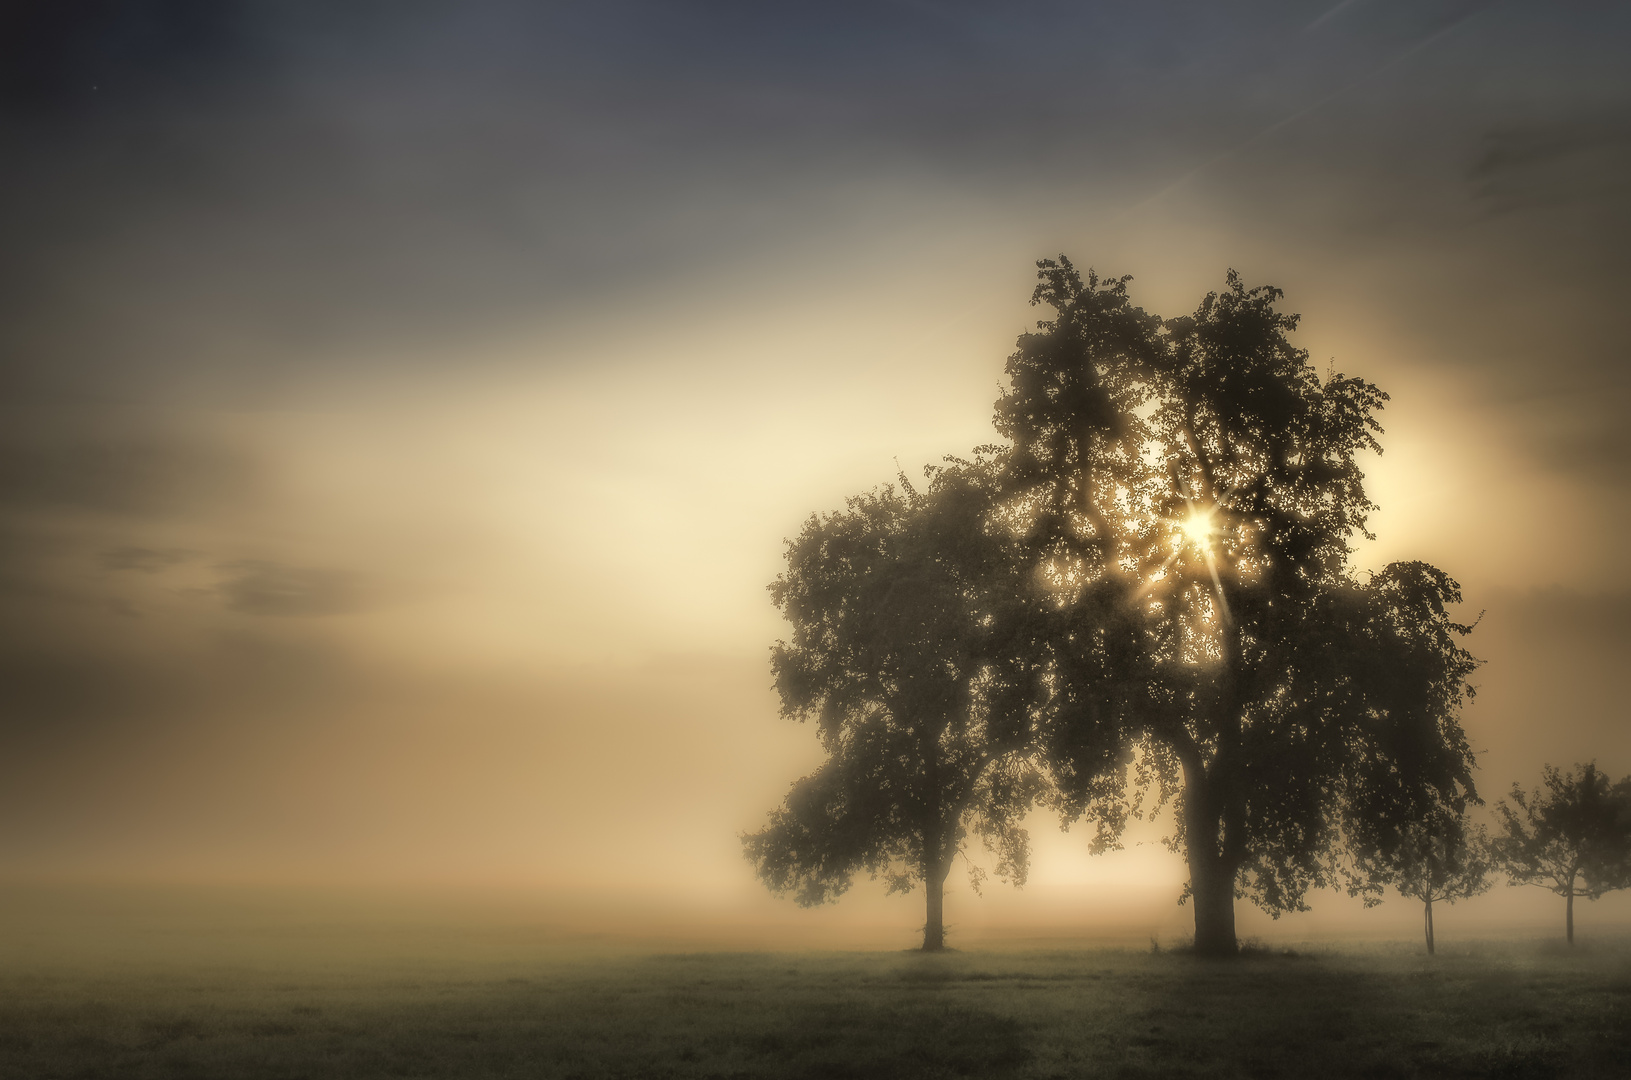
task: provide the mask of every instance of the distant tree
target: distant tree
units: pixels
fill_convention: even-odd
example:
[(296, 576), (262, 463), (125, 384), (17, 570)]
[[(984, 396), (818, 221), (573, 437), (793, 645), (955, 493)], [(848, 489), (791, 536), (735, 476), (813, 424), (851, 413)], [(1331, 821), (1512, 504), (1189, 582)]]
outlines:
[(1488, 838), (1483, 829), (1460, 816), (1438, 814), (1374, 834), (1374, 841), (1354, 853), (1359, 879), (1349, 888), (1352, 895), (1364, 895), (1367, 907), (1378, 903), (1384, 885), (1391, 885), (1404, 897), (1424, 903), (1424, 938), (1429, 955), (1435, 953), (1434, 903), (1450, 903), (1478, 895), (1488, 890), (1492, 861)]
[(1177, 801), (1173, 844), (1187, 853), (1197, 952), (1235, 952), (1234, 899), (1244, 895), (1272, 914), (1303, 908), (1307, 890), (1333, 881), (1340, 838), (1366, 820), (1403, 822), (1460, 810), (1474, 795), (1471, 753), (1457, 718), (1475, 662), (1458, 641), (1469, 629), (1446, 613), (1461, 597), (1455, 581), (1424, 563), (1396, 563), (1366, 583), (1354, 578), (1346, 560), (1370, 510), (1357, 455), (1378, 448), (1375, 414), (1387, 397), (1369, 382), (1334, 374), (1322, 379), (1287, 338), (1298, 317), (1277, 312), (1278, 289), (1246, 289), (1235, 274), (1191, 316), (1166, 322), (1131, 305), (1125, 281), (1083, 277), (1063, 258), (1042, 261), (1033, 302), (1052, 306), (1057, 316), (1023, 337), (1007, 368), (1011, 386), (996, 403), (996, 429), (1013, 444), (1003, 485), (1007, 511), (1019, 517), (1044, 603), (1027, 637), (1043, 673), (1040, 740), (1068, 813), (1102, 803), (1131, 746), (1142, 746), (1142, 776)]
[(828, 758), (817, 771), (796, 782), (765, 828), (743, 838), (745, 852), (768, 887), (810, 906), (837, 899), (860, 870), (885, 879), (891, 892), (926, 887), (925, 951), (944, 948), (944, 883), (971, 832), (996, 853), (998, 875), (1023, 884), (1028, 862), (1028, 836), (1017, 823), (1035, 800), (1041, 780), (1022, 754), (1029, 741), (1025, 654), (1003, 638), (1004, 628), (1026, 624), (1007, 611), (1023, 597), (1014, 540), (990, 515), (999, 460), (984, 456), (928, 470), (928, 488), (920, 492), (907, 480), (849, 500), (844, 513), (811, 517), (787, 551), (788, 568), (770, 587), (773, 600), (792, 626), (792, 639), (774, 647), (773, 670), (785, 717), (814, 722)]
[(1574, 944), (1574, 898), (1596, 899), (1608, 891), (1631, 887), (1631, 776), (1613, 783), (1590, 762), (1565, 773), (1550, 764), (1543, 766), (1542, 785), (1530, 793), (1514, 782), (1509, 798), (1496, 804), (1501, 828), (1493, 843), (1496, 858), (1514, 885), (1535, 884), (1565, 897), (1566, 941)]

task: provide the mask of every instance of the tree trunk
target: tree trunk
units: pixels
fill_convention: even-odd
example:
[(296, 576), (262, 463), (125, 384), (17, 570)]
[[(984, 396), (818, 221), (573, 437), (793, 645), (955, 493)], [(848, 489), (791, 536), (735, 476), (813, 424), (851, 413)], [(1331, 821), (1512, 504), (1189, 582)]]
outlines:
[(1234, 899), (1235, 868), (1225, 860), (1219, 850), (1221, 826), (1220, 814), (1211, 796), (1212, 791), (1202, 768), (1186, 763), (1184, 804), (1187, 858), (1190, 871), (1191, 896), (1195, 913), (1194, 951), (1199, 955), (1232, 956), (1239, 950), (1235, 929)]
[(922, 951), (942, 951), (945, 947), (944, 922), (944, 886), (949, 870), (949, 865), (926, 864), (924, 872), (926, 894), (926, 919)]
[(1427, 950), (1430, 955), (1434, 955), (1435, 947), (1432, 900), (1430, 895), (1425, 901), (1425, 937)]
[(1235, 924), (1234, 897), (1234, 875), (1226, 870), (1215, 857), (1197, 859), (1192, 855), (1190, 862), (1192, 902), (1195, 906), (1195, 932), (1194, 947), (1197, 955), (1232, 956), (1238, 952)]
[(1566, 941), (1571, 948), (1574, 943), (1574, 924), (1573, 909), (1575, 892), (1572, 877), (1566, 895)]

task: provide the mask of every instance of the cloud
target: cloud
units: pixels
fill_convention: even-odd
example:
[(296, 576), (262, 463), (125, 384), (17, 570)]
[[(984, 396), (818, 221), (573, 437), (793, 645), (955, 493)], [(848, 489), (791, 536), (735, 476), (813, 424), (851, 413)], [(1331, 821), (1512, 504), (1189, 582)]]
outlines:
[(231, 448), (162, 434), (122, 436), (59, 436), (37, 433), (32, 437), (17, 435), (0, 442), (0, 507), (27, 510), (72, 508), (112, 514), (146, 516), (173, 513), (247, 492), (255, 476), (249, 460)]
[[(1498, 126), (1484, 133), (1482, 152), (1469, 168), (1469, 179), (1481, 204), (1493, 215), (1559, 208), (1590, 209), (1601, 223), (1614, 222), (1624, 226), (1627, 216), (1623, 209), (1631, 196), (1631, 116), (1610, 114), (1596, 117), (1584, 116)], [(1594, 212), (1600, 209), (1611, 211), (1606, 218)]]
[(265, 394), (289, 372), (414, 364), (416, 347), (629, 298), (630, 292), (751, 264), (776, 265), (812, 246), (875, 243), (877, 221), (934, 229), (932, 207), (1005, 214), (1027, 233), (1034, 213), (1049, 236), (1079, 227), (1085, 206), (1133, 202), (1350, 84), (1469, 8), (1450, 2), (1369, 5), (1304, 36), (1307, 14), (1271, 7), (1240, 14), (1193, 2), (1120, 7), (1015, 3), (998, 15), (973, 4), (903, 5), (710, 6), (630, 2), (565, 8), (490, 2), (447, 7), (145, 3), (101, 7), (74, 20), (42, 12), (18, 23), (6, 156), (27, 164), (0, 176), (0, 219), (11, 241), (0, 257), (0, 374), (32, 395)]
[(222, 564), (217, 568), (225, 576), (216, 588), (229, 609), (251, 615), (282, 617), (310, 617), (342, 614), (359, 610), (364, 603), (364, 591), (355, 575), (341, 571), (293, 567), (265, 560), (242, 560)]
[(102, 564), (106, 569), (120, 571), (133, 571), (150, 574), (162, 571), (198, 558), (198, 553), (190, 550), (177, 548), (157, 549), (130, 546), (111, 549), (102, 554)]
[[(187, 638), (157, 622), (119, 628), (121, 635), (88, 637), (74, 642), (7, 640), (0, 652), (0, 739), (38, 745), (51, 744), (70, 754), (91, 749), (101, 739), (127, 737), (138, 746), (134, 756), (142, 757), (141, 732), (171, 727), (240, 726), (268, 714), (285, 719), (307, 713), (315, 702), (325, 702), (341, 713), (360, 678), (342, 653), (324, 643), (242, 632)], [(165, 647), (157, 653), (132, 649), (132, 639), (165, 638)]]

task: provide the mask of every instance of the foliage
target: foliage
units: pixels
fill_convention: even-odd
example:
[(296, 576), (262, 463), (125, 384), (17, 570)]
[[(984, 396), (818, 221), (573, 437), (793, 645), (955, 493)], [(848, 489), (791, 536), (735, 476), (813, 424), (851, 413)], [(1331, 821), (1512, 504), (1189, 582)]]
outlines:
[(1550, 764), (1544, 765), (1542, 784), (1531, 792), (1514, 783), (1508, 799), (1496, 804), (1501, 830), (1493, 844), (1496, 856), (1514, 884), (1537, 884), (1561, 895), (1596, 899), (1608, 891), (1631, 887), (1631, 775), (1613, 783), (1590, 762), (1565, 773)]
[(788, 570), (770, 586), (773, 599), (792, 626), (792, 640), (776, 644), (772, 663), (785, 717), (814, 722), (828, 758), (816, 772), (798, 781), (763, 830), (743, 838), (746, 854), (768, 886), (808, 906), (836, 899), (862, 869), (902, 892), (923, 881), (935, 890), (972, 832), (998, 855), (998, 875), (1023, 883), (1028, 861), (1028, 837), (1018, 822), (1037, 796), (1039, 779), (1022, 754), (1030, 738), (1023, 651), (1014, 649), (1011, 627), (1026, 623), (1008, 610), (1022, 601), (1014, 539), (992, 521), (991, 509), (1001, 458), (985, 454), (927, 470), (928, 487), (921, 492), (907, 480), (849, 500), (845, 512), (811, 517), (787, 551)]
[(1354, 852), (1358, 871), (1349, 889), (1351, 895), (1363, 895), (1367, 907), (1378, 904), (1385, 885), (1392, 885), (1401, 896), (1426, 904), (1451, 903), (1481, 894), (1489, 888), (1493, 859), (1488, 836), (1482, 828), (1469, 822), (1463, 817), (1440, 813), (1423, 820), (1407, 821), (1390, 832), (1381, 844)]
[(1040, 741), (1067, 812), (1086, 812), (1116, 795), (1118, 766), (1141, 744), (1143, 768), (1162, 790), (1177, 792), (1177, 842), (1188, 852), (1201, 947), (1234, 950), (1232, 900), (1238, 892), (1273, 914), (1299, 909), (1309, 888), (1332, 882), (1341, 837), (1370, 823), (1404, 822), (1443, 808), (1457, 812), (1474, 797), (1471, 753), (1457, 719), (1476, 662), (1458, 642), (1469, 628), (1446, 613), (1462, 597), (1455, 582), (1426, 563), (1396, 563), (1366, 582), (1354, 577), (1346, 558), (1371, 509), (1356, 455), (1378, 449), (1376, 413), (1388, 397), (1372, 384), (1333, 373), (1322, 379), (1287, 338), (1298, 318), (1278, 312), (1279, 289), (1245, 288), (1235, 273), (1190, 316), (1165, 322), (1131, 305), (1123, 279), (1085, 278), (1065, 258), (1041, 261), (1033, 302), (1051, 305), (1057, 316), (1022, 338), (1007, 367), (1011, 385), (996, 404), (996, 428), (1012, 442), (1004, 510), (1019, 520), (1044, 600), (1030, 633), (1044, 688)]

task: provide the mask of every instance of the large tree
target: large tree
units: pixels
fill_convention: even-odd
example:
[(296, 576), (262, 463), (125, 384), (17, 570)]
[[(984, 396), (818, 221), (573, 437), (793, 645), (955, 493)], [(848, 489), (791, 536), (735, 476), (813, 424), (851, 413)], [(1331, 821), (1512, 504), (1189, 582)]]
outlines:
[(1010, 610), (1024, 601), (1015, 539), (991, 513), (1000, 460), (987, 456), (931, 469), (922, 492), (901, 476), (900, 484), (850, 499), (844, 512), (811, 518), (787, 550), (787, 569), (770, 587), (773, 599), (792, 627), (791, 638), (773, 649), (773, 668), (784, 716), (814, 723), (828, 757), (817, 771), (797, 781), (764, 830), (743, 837), (745, 852), (766, 884), (808, 906), (835, 900), (860, 870), (885, 879), (891, 892), (926, 887), (925, 951), (944, 948), (944, 884), (971, 832), (997, 854), (997, 874), (1022, 883), (1027, 869), (1028, 839), (1018, 822), (1037, 795), (1039, 778), (1022, 753), (1030, 741), (1026, 650), (1016, 647), (1013, 628), (1027, 623)]
[(1513, 885), (1535, 884), (1565, 897), (1566, 941), (1574, 944), (1574, 898), (1596, 899), (1608, 891), (1631, 887), (1631, 776), (1613, 783), (1590, 762), (1565, 773), (1550, 764), (1543, 766), (1542, 785), (1530, 793), (1514, 782), (1509, 798), (1496, 804), (1501, 826), (1494, 843), (1495, 854)]
[(1342, 836), (1369, 821), (1405, 821), (1460, 808), (1473, 796), (1472, 757), (1456, 717), (1475, 661), (1458, 643), (1467, 629), (1446, 612), (1461, 597), (1454, 581), (1425, 563), (1396, 563), (1366, 582), (1355, 575), (1347, 559), (1371, 509), (1357, 455), (1378, 448), (1376, 415), (1387, 395), (1361, 379), (1319, 375), (1287, 338), (1298, 318), (1277, 311), (1278, 289), (1246, 289), (1232, 271), (1224, 291), (1208, 295), (1193, 315), (1165, 322), (1131, 304), (1124, 279), (1084, 278), (1063, 258), (1042, 261), (1033, 302), (1051, 305), (1057, 315), (1022, 338), (1007, 367), (1011, 385), (996, 404), (996, 428), (1013, 444), (1004, 483), (1007, 511), (1020, 518), (1044, 601), (1030, 634), (1047, 698), (1040, 738), (1068, 809), (1090, 807), (1133, 743), (1142, 747), (1142, 768), (1177, 801), (1174, 843), (1187, 854), (1198, 952), (1235, 952), (1234, 899), (1245, 895), (1273, 914), (1301, 908), (1309, 888), (1332, 882)]

